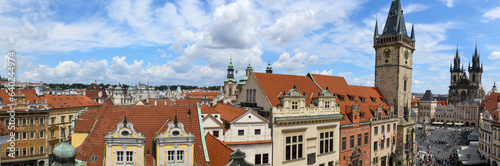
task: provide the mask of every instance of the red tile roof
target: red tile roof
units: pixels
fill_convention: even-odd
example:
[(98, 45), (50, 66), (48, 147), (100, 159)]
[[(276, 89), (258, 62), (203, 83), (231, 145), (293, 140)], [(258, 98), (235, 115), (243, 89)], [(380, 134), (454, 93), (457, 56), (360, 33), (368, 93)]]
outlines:
[(146, 99), (142, 101), (144, 101), (149, 105), (155, 105), (155, 103), (156, 101), (156, 105), (174, 105), (175, 102), (175, 105), (196, 105), (197, 101), (198, 102), (200, 101), (197, 99), (182, 99), (178, 100), (166, 99)]
[(207, 152), (210, 160), (209, 164), (213, 166), (223, 166), (227, 164), (231, 159), (231, 153), (235, 151), (226, 145), (209, 133), (205, 136), (205, 139), (207, 148)]
[(419, 103), (418, 103), (421, 98), (416, 98), (412, 97), (411, 100), (411, 107), (414, 108), (418, 108), (419, 107)]
[[(155, 138), (155, 136), (166, 131), (165, 123), (173, 119), (177, 116), (179, 122), (183, 122), (185, 131), (195, 135), (194, 158), (196, 165), (206, 165), (204, 152), (202, 146), (200, 126), (197, 109), (196, 105), (172, 106), (116, 106), (104, 104), (98, 109), (95, 115), (96, 119), (95, 125), (91, 130), (89, 134), (81, 146), (77, 147), (77, 159), (87, 161), (87, 165), (96, 166), (101, 166), (103, 163), (105, 143), (104, 142), (104, 138), (107, 134), (115, 129), (117, 124), (126, 116), (128, 121), (132, 123), (137, 131), (142, 133), (146, 138), (145, 161), (147, 165), (153, 165), (153, 152), (151, 140)], [(98, 162), (90, 162), (91, 156), (98, 156)], [(187, 116), (189, 110), (191, 115)], [(82, 130), (87, 127), (81, 127)], [(81, 124), (85, 122), (77, 122)], [(92, 112), (87, 113), (92, 115)]]
[(206, 95), (208, 99), (212, 99), (216, 96), (221, 95), (221, 93), (216, 91), (203, 91), (199, 92), (191, 92), (186, 94), (186, 95), (189, 99), (193, 99), (196, 95), (196, 99), (201, 99)]
[[(388, 104), (382, 101), (384, 97), (376, 87), (358, 86), (352, 85), (348, 85), (343, 77), (329, 76), (327, 75), (309, 74), (307, 75), (319, 86), (323, 89), (327, 88), (338, 96), (343, 96), (344, 100), (343, 101), (338, 98), (336, 100), (340, 106), (340, 110), (341, 114), (350, 114), (352, 110), (352, 106), (356, 103), (358, 103), (360, 110), (361, 115), (364, 113), (364, 118), (360, 118), (360, 122), (366, 122), (374, 116), (372, 111), (376, 110), (378, 106), (382, 106), (387, 111), (390, 107)], [(344, 116), (345, 121), (339, 122), (342, 124), (347, 124), (351, 123), (346, 118), (350, 116)], [(387, 116), (383, 110), (382, 116)], [(375, 99), (375, 103), (372, 102), (372, 98)], [(365, 102), (361, 101), (364, 97)], [(353, 100), (351, 102), (350, 96)]]
[(281, 103), (277, 96), (279, 95), (283, 95), (283, 93), (288, 93), (295, 86), (300, 92), (305, 93), (306, 97), (306, 103), (308, 104), (312, 102), (311, 97), (316, 98), (321, 91), (312, 81), (312, 80), (304, 76), (289, 75), (279, 74), (261, 73), (253, 72), (256, 78), (265, 94), (268, 98), (272, 106), (276, 106)]
[(447, 106), (448, 105), (448, 101), (446, 100), (437, 100), (437, 105), (441, 104), (443, 106)]
[[(39, 98), (34, 89), (15, 89), (14, 91), (16, 94), (21, 93), (25, 95), (26, 99), (26, 101), (30, 103), (31, 104), (36, 104), (43, 103), (43, 101)], [(9, 96), (10, 91), (4, 88), (0, 90), (0, 98), (2, 98), (1, 104), (10, 104), (9, 98), (10, 100), (10, 94)]]
[(248, 110), (241, 108), (230, 106), (222, 104), (218, 104), (214, 109), (214, 110), (219, 112), (221, 116), (221, 119), (230, 123), (234, 120), (248, 111)]
[(45, 100), (51, 109), (67, 108), (84, 107), (99, 106), (100, 104), (88, 97), (83, 95), (44, 95), (39, 97), (45, 102)]
[(203, 114), (221, 114), (217, 111), (213, 109), (215, 108), (206, 105), (201, 105), (200, 107), (202, 115)]
[(486, 96), (485, 95), (485, 99), (483, 103), (483, 107), (487, 109), (487, 110), (491, 112), (497, 109), (498, 107), (498, 105), (500, 93), (491, 93), (490, 95)]

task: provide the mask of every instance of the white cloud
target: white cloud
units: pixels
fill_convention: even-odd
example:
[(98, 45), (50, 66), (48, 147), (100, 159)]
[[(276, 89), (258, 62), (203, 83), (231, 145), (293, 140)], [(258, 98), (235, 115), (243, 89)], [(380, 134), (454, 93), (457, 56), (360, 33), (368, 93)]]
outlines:
[(332, 75), (333, 74), (333, 70), (328, 70), (328, 71), (324, 69), (324, 70), (320, 72), (320, 71), (317, 70), (315, 71), (310, 72), (314, 74), (328, 75)]
[(283, 69), (294, 74), (297, 74), (305, 70), (308, 65), (310, 65), (315, 64), (318, 60), (318, 56), (309, 56), (306, 52), (302, 51), (299, 49), (295, 49), (294, 52), (295, 55), (292, 58), (289, 53), (286, 52), (281, 54), (278, 60), (272, 64), (273, 67)]
[(500, 51), (495, 51), (491, 53), (488, 57), (488, 59), (493, 60), (495, 60), (500, 59)]
[(25, 72), (20, 76), (22, 80), (37, 82), (41, 80), (45, 82), (91, 82), (98, 79), (102, 81), (104, 78), (104, 72), (109, 63), (105, 60), (98, 61), (96, 60), (92, 59), (84, 63), (83, 61), (78, 63), (71, 61), (66, 61), (60, 62), (57, 66), (52, 68), (45, 65), (40, 65), (36, 66), (30, 71)]
[(442, 0), (440, 1), (445, 2), (446, 6), (450, 8), (454, 7), (454, 1), (456, 0)]
[(315, 25), (318, 25), (316, 20), (314, 11), (309, 10), (307, 11), (290, 13), (284, 16), (277, 19), (275, 23), (271, 26), (263, 30), (263, 34), (269, 38), (270, 43), (277, 45), (282, 45), (287, 44), (292, 41), (302, 37), (306, 34), (310, 32)]
[(369, 74), (371, 75), (368, 75), (360, 77), (356, 77), (348, 76), (344, 77), (349, 85), (353, 85), (368, 86), (374, 86), (374, 74)]
[(423, 81), (421, 81), (414, 79), (413, 82), (415, 85), (426, 83)]
[(404, 14), (407, 14), (415, 12), (423, 11), (429, 8), (429, 6), (420, 4), (411, 4), (405, 7), (404, 8)]
[(494, 8), (489, 10), (482, 15), (483, 19), (482, 22), (488, 22), (493, 20), (498, 19), (500, 18), (500, 7), (496, 7)]

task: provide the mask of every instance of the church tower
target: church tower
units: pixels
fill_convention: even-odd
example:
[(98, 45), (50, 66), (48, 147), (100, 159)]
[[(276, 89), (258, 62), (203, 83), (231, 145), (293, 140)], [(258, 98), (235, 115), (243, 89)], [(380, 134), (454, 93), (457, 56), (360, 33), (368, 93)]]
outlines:
[(376, 23), (374, 35), (374, 48), (376, 53), (375, 58), (375, 85), (386, 99), (389, 105), (394, 105), (399, 117), (403, 117), (404, 108), (407, 103), (411, 103), (412, 71), (413, 53), (415, 50), (415, 40), (414, 27), (412, 24), (412, 29), (411, 36), (408, 36), (403, 14), (403, 11), (399, 0), (394, 0), (391, 5), (384, 28), (382, 34), (379, 34), (378, 29), (378, 23)]
[(234, 77), (234, 67), (232, 63), (232, 58), (230, 58), (230, 64), (228, 65), (227, 72), (227, 78), (223, 81), (224, 83), (224, 95), (232, 101), (230, 102), (234, 103), (236, 101), (237, 93), (236, 95), (237, 89), (236, 90), (237, 85), (237, 81)]
[(471, 94), (472, 98), (477, 99), (481, 99), (483, 95), (481, 93), (481, 81), (483, 69), (483, 65), (480, 62), (480, 58), (477, 49), (477, 44), (476, 42), (475, 51), (472, 58), (472, 66), (469, 65), (468, 71), (469, 73), (470, 80), (470, 84), (473, 88), (472, 87)]

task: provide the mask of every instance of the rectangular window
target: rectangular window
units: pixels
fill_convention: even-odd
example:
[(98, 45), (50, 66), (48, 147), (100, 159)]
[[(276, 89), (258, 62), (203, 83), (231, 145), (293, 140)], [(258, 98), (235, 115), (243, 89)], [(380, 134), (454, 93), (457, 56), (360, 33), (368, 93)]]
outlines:
[(268, 164), (269, 162), (269, 157), (268, 153), (264, 153), (266, 154), (263, 154), (262, 159), (262, 163), (264, 164)]
[(390, 125), (388, 123), (387, 128), (387, 132), (390, 132)]
[(213, 135), (217, 138), (219, 137), (219, 131), (213, 131)]
[(27, 132), (22, 132), (22, 139), (25, 140), (27, 139)]
[(385, 131), (385, 126), (383, 124), (381, 127), (381, 133), (384, 133)]
[(249, 91), (249, 89), (247, 89), (246, 92), (247, 92), (246, 95), (246, 101), (249, 102), (250, 102), (249, 99), (249, 94), (250, 96)]
[(253, 101), (255, 104), (256, 100), (256, 89), (253, 89)]
[(18, 140), (19, 140), (19, 132), (16, 132), (15, 135), (15, 139)]
[(333, 166), (333, 161), (329, 161), (331, 162), (328, 162), (328, 166)]
[(126, 161), (128, 162), (132, 162), (133, 160), (133, 152), (131, 151), (127, 151), (126, 154)]
[(379, 144), (380, 148), (380, 149), (384, 149), (384, 140), (383, 140), (381, 141), (380, 142), (380, 146)]
[(66, 135), (65, 130), (65, 129), (61, 129), (61, 137), (65, 137), (65, 133)]
[(30, 147), (30, 155), (35, 155), (34, 147)]
[(72, 115), (69, 115), (69, 122), (71, 122), (73, 117)]
[(329, 101), (325, 101), (325, 108), (329, 108), (330, 106), (330, 102)]
[(15, 151), (15, 155), (16, 157), (19, 156), (19, 148), (16, 148)]
[(356, 145), (361, 146), (362, 140), (362, 134), (358, 134), (358, 139), (357, 137), (358, 141), (358, 144)]
[(51, 119), (51, 124), (55, 124), (55, 117), (54, 117), (52, 118)]
[(35, 131), (30, 131), (30, 139), (34, 139), (35, 137)]
[(298, 102), (296, 101), (291, 102), (292, 104), (292, 106), (291, 106), (293, 110), (299, 109), (298, 108)]
[(184, 151), (180, 150), (178, 151), (177, 152), (177, 162), (180, 162), (184, 160)]
[(116, 161), (119, 162), (123, 162), (124, 160), (123, 161), (124, 152), (122, 151), (117, 151), (116, 154), (117, 154), (116, 157), (117, 155)]
[(15, 121), (15, 126), (19, 126), (19, 118), (16, 118)]
[(320, 135), (320, 144), (319, 142), (320, 147), (319, 152), (320, 154), (332, 152), (334, 151), (333, 146), (333, 139), (334, 141), (333, 131), (330, 131), (326, 132), (321, 132)]
[(378, 146), (378, 142), (376, 140), (373, 145), (374, 149), (374, 151), (377, 151)]
[(55, 136), (55, 130), (51, 130), (51, 138), (54, 138)]
[(285, 138), (285, 160), (291, 160), (303, 158), (303, 136), (301, 135), (297, 135), (293, 136), (289, 136)]
[(27, 156), (27, 148), (23, 148), (22, 150), (22, 154), (23, 156)]
[(404, 80), (404, 91), (406, 91), (407, 87), (407, 80)]
[(388, 138), (387, 141), (387, 148), (391, 147), (390, 146), (390, 138)]
[(364, 143), (365, 145), (368, 144), (368, 133), (367, 131), (364, 135), (364, 140), (365, 138)]
[(351, 135), (350, 138), (350, 148), (354, 148), (354, 135)]
[(35, 123), (34, 124), (35, 120), (35, 119), (36, 118), (32, 117), (30, 119), (30, 125), (34, 125)]
[(394, 136), (393, 139), (393, 145), (395, 145), (396, 141), (396, 136)]
[(393, 126), (393, 130), (396, 131), (396, 123), (394, 123)]
[(24, 118), (22, 120), (22, 125), (25, 126), (27, 125), (27, 120), (28, 119)]
[(44, 146), (40, 146), (40, 154), (44, 154)]
[(65, 116), (61, 116), (61, 123), (65, 123)]
[(39, 120), (39, 124), (43, 125), (44, 123), (44, 117), (40, 117)]
[(320, 166), (325, 166), (325, 164), (323, 163), (321, 164), (318, 165)]
[(39, 138), (42, 139), (44, 138), (44, 130), (40, 130), (39, 133)]
[(238, 136), (244, 136), (244, 130), (238, 130)]
[(175, 151), (168, 151), (168, 160), (166, 161), (174, 161)]
[(342, 137), (342, 150), (346, 150), (346, 137)]
[(255, 129), (254, 134), (257, 135), (261, 135), (261, 130), (259, 129)]
[(256, 154), (255, 157), (255, 164), (262, 164), (262, 161), (261, 156), (262, 158), (261, 154)]
[(378, 127), (374, 127), (374, 135), (378, 135)]

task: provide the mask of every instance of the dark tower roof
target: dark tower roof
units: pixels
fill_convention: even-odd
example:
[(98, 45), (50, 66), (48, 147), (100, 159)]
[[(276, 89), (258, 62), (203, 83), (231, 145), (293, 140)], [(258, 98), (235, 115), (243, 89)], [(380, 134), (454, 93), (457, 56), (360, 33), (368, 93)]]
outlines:
[(450, 70), (453, 72), (461, 71), (460, 66), (461, 65), (460, 62), (460, 57), (458, 51), (458, 46), (457, 44), (456, 56), (454, 58), (453, 66)]
[(426, 91), (422, 99), (420, 100), (425, 101), (433, 101), (434, 99), (433, 100), (433, 95), (431, 91), (432, 90), (426, 90)]
[(386, 22), (383, 32), (384, 33), (380, 36), (389, 36), (391, 35), (402, 34), (408, 37), (404, 19), (403, 12), (401, 5), (400, 0), (394, 0), (391, 5)]
[(480, 57), (477, 50), (477, 43), (476, 41), (475, 51), (472, 58), (472, 67), (469, 67), (469, 71), (471, 71), (482, 72), (483, 68), (482, 70), (482, 63), (480, 66)]
[(412, 23), (411, 37), (412, 40), (415, 41), (415, 34), (414, 31), (415, 33), (414, 28), (414, 24)]
[(272, 67), (270, 63), (270, 57), (268, 60), (268, 65), (266, 69), (266, 73), (272, 73)]
[(375, 28), (374, 33), (374, 38), (378, 37), (379, 36), (378, 27), (378, 20), (376, 20)]

